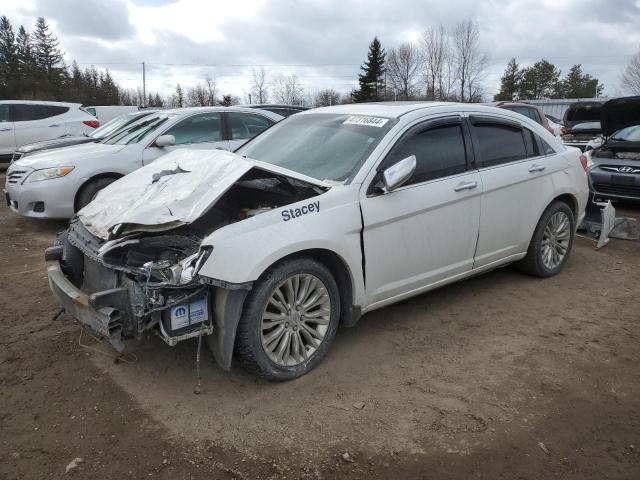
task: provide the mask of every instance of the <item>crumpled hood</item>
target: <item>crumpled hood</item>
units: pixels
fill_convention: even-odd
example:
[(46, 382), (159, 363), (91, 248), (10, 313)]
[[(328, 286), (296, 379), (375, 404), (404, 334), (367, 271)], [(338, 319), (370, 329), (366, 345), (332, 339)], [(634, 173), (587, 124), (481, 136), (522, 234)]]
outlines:
[(91, 233), (103, 239), (136, 231), (162, 231), (194, 221), (207, 211), (231, 186), (252, 168), (259, 168), (324, 187), (330, 184), (272, 165), (245, 158), (230, 152), (219, 150), (185, 150), (172, 152), (120, 179), (99, 192), (96, 198), (78, 213), (78, 217)]
[(79, 161), (88, 161), (94, 158), (116, 153), (127, 146), (121, 145), (110, 145), (99, 143), (85, 143), (87, 144), (76, 145), (44, 151), (28, 155), (14, 162), (15, 164), (36, 169), (74, 165)]
[(640, 124), (640, 96), (634, 96), (609, 100), (603, 105), (601, 113), (601, 124), (604, 136), (609, 136), (617, 131), (627, 127)]

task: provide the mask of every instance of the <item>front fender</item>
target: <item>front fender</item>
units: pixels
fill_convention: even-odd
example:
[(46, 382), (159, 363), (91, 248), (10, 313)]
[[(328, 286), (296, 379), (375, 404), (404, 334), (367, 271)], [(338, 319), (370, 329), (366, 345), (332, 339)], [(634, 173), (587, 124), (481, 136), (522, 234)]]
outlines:
[[(226, 226), (212, 233), (202, 242), (203, 246), (211, 245), (214, 251), (199, 271), (198, 275), (234, 284), (242, 284), (255, 281), (272, 265), (284, 257), (306, 250), (318, 249), (332, 252), (342, 259), (350, 272), (353, 284), (354, 302), (360, 305), (364, 295), (364, 282), (362, 268), (361, 234), (362, 228), (357, 186), (333, 186), (329, 191), (321, 195), (258, 215), (249, 219)], [(287, 213), (319, 201), (319, 212), (308, 213), (292, 218)]]

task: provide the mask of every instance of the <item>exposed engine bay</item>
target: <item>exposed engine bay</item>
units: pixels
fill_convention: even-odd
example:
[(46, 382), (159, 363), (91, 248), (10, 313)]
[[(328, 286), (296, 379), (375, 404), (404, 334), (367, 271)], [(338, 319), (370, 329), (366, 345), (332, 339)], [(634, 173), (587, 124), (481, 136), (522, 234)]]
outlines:
[(640, 142), (607, 142), (599, 148), (595, 149), (592, 156), (599, 158), (615, 159), (634, 160), (640, 160)]
[(65, 276), (99, 308), (104, 305), (107, 309), (101, 325), (93, 325), (95, 330), (107, 337), (118, 351), (123, 351), (125, 339), (138, 339), (144, 332), (155, 330), (170, 346), (186, 338), (213, 333), (213, 325), (210, 296), (212, 286), (218, 286), (213, 279), (198, 277), (198, 271), (212, 253), (212, 247), (200, 247), (203, 239), (218, 229), (324, 193), (326, 188), (283, 175), (252, 167), (237, 180), (200, 216), (191, 223), (175, 226), (165, 230), (128, 232), (125, 228), (121, 229), (122, 235), (106, 239), (93, 235), (78, 217), (71, 221), (69, 229), (59, 234), (60, 264)]

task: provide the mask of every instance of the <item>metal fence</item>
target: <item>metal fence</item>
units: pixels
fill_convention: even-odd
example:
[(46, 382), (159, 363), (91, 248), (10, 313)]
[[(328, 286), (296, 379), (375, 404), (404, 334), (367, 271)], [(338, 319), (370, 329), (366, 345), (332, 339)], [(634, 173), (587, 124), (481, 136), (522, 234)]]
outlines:
[(551, 115), (560, 119), (562, 119), (566, 110), (572, 103), (589, 101), (590, 102), (604, 102), (608, 100), (608, 97), (595, 97), (593, 98), (561, 99), (528, 100), (527, 103), (535, 104), (541, 108), (545, 114)]

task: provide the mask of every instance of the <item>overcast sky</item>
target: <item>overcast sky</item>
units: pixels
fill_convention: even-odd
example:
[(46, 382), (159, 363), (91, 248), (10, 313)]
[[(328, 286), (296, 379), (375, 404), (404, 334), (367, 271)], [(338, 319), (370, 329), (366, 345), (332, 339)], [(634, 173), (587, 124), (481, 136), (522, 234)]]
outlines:
[(600, 79), (608, 95), (618, 94), (618, 76), (630, 57), (640, 46), (640, 0), (406, 0), (88, 0), (0, 0), (0, 13), (7, 15), (16, 28), (21, 24), (31, 31), (36, 17), (45, 16), (59, 39), (67, 61), (77, 60), (83, 68), (90, 65), (109, 69), (120, 85), (133, 88), (141, 86), (141, 61), (147, 62), (147, 89), (165, 95), (174, 89), (177, 81), (187, 88), (208, 75), (215, 76), (221, 93), (232, 93), (243, 98), (250, 89), (249, 81), (253, 66), (263, 65), (271, 75), (295, 73), (308, 93), (329, 87), (348, 92), (356, 84), (357, 74), (372, 38), (377, 35), (386, 49), (405, 41), (416, 41), (425, 27), (442, 23), (449, 27), (464, 18), (476, 19), (480, 27), (482, 48), (490, 58), (490, 66), (484, 85), (487, 96), (498, 90), (500, 76), (508, 59), (514, 56), (524, 66), (544, 57), (559, 66), (564, 72), (574, 63), (581, 63), (584, 70)]

